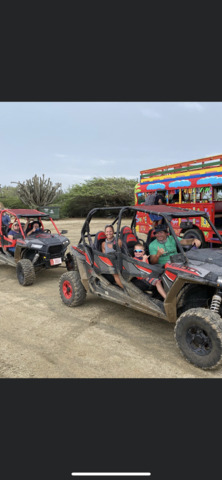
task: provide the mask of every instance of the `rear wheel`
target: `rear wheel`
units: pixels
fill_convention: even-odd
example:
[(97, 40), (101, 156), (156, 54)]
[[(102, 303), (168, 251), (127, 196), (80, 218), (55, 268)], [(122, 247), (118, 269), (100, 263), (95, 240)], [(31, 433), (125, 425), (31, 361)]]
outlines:
[(178, 319), (176, 323), (174, 332), (177, 345), (184, 356), (189, 362), (203, 369), (209, 369), (214, 367), (221, 362), (222, 354), (222, 325), (221, 318), (217, 313), (201, 308), (194, 308), (183, 313)]
[(26, 286), (31, 285), (34, 283), (35, 279), (35, 272), (34, 267), (32, 263), (29, 259), (23, 259), (17, 262), (16, 269), (17, 277), (19, 282), (22, 286)]
[(59, 284), (59, 289), (60, 295), (62, 300), (67, 306), (72, 307), (80, 305), (83, 303), (86, 297), (86, 291), (81, 281), (80, 277), (79, 272), (75, 271), (71, 271), (66, 273), (65, 273), (60, 277)]

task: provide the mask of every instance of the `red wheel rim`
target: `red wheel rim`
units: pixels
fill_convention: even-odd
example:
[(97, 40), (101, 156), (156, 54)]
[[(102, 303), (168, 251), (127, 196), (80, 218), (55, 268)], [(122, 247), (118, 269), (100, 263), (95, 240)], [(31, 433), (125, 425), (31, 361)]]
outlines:
[(73, 291), (71, 283), (67, 280), (65, 281), (64, 282), (62, 288), (64, 296), (66, 299), (70, 299), (72, 296)]

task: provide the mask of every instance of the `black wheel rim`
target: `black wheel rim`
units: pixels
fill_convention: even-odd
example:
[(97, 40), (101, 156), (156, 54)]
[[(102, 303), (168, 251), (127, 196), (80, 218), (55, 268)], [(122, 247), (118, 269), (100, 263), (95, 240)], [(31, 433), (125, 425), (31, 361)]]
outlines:
[(212, 342), (206, 331), (197, 326), (192, 326), (187, 330), (186, 339), (187, 343), (193, 352), (198, 355), (203, 356), (209, 355), (212, 349)]

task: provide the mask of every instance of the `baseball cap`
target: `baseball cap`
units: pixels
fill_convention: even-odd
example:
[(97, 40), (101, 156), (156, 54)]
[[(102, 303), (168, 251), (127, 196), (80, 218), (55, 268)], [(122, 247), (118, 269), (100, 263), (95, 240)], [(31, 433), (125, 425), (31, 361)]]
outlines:
[(155, 227), (154, 234), (159, 233), (157, 232), (163, 231), (168, 232), (168, 228), (167, 225), (164, 224), (160, 225), (162, 224), (158, 225)]

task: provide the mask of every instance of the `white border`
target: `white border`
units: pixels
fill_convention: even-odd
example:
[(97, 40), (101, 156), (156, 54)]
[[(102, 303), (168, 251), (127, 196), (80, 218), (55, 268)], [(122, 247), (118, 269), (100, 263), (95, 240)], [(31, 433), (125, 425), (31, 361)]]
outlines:
[(113, 476), (149, 476), (152, 474), (149, 472), (72, 472), (72, 476)]

